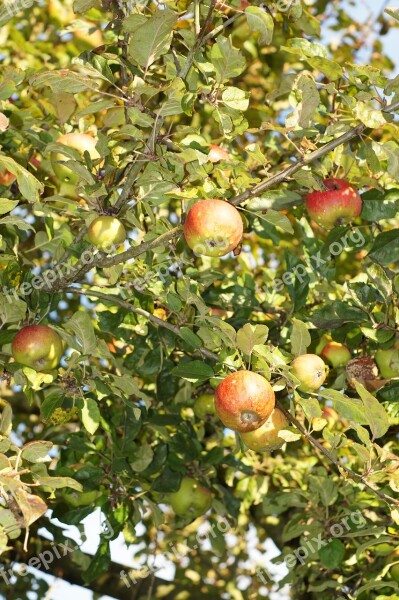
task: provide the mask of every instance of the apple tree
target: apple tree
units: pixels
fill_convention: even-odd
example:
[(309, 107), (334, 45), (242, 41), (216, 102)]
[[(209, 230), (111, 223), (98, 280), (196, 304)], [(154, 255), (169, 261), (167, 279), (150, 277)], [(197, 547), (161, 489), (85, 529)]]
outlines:
[[(44, 598), (51, 583), (41, 572), (116, 599), (255, 599), (272, 597), (379, 600), (399, 597), (399, 335), (399, 147), (398, 143), (399, 77), (384, 50), (384, 36), (399, 27), (399, 9), (387, 8), (364, 24), (351, 18), (345, 0), (192, 0), (7, 0), (0, 10), (0, 340), (1, 380), (0, 457), (0, 592), (7, 598)], [(86, 537), (84, 521), (95, 513), (104, 525), (94, 554), (80, 549)], [(59, 549), (69, 542), (65, 526), (75, 526), (81, 541), (65, 554)], [(116, 545), (125, 544), (126, 562), (114, 558)]]

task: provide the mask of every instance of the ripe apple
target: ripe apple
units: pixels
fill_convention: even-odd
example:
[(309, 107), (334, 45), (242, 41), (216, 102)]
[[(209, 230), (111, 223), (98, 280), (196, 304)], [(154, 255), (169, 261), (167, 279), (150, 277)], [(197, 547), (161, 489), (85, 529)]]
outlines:
[(243, 223), (240, 215), (237, 209), (232, 205), (225, 201), (217, 199), (206, 199), (198, 202), (192, 206), (187, 215), (184, 227), (184, 234), (187, 244), (196, 254), (214, 257), (219, 257), (227, 254), (238, 246), (242, 238), (243, 232)]
[(319, 225), (326, 229), (330, 229), (338, 225), (348, 223), (360, 215), (362, 208), (362, 201), (356, 188), (347, 182), (339, 179), (330, 178), (323, 181), (327, 191), (314, 191), (309, 193), (306, 197), (306, 207), (310, 217)]
[(392, 577), (395, 581), (399, 582), (399, 549), (398, 547), (395, 551), (390, 554), (387, 558), (387, 563), (385, 564), (389, 564), (395, 561), (398, 561), (392, 567), (391, 565), (389, 572)]
[(109, 252), (116, 246), (122, 245), (126, 238), (126, 231), (124, 226), (120, 220), (115, 217), (103, 215), (94, 219), (88, 228), (87, 236), (91, 244), (92, 244), (103, 251)]
[(229, 160), (230, 156), (229, 152), (225, 149), (220, 146), (211, 144), (209, 147), (210, 147), (210, 151), (208, 155), (208, 160), (213, 163), (217, 163), (221, 161), (222, 160)]
[(34, 369), (41, 372), (55, 369), (58, 365), (64, 351), (62, 339), (56, 331), (48, 326), (40, 325), (29, 325), (21, 329), (16, 335), (12, 343), (12, 353), (16, 362)]
[(179, 516), (196, 518), (208, 511), (212, 502), (212, 494), (209, 489), (201, 485), (199, 482), (192, 478), (188, 477), (183, 477), (179, 490), (170, 494), (169, 499), (174, 512)]
[(323, 360), (318, 356), (314, 354), (304, 354), (295, 358), (291, 363), (293, 375), (300, 381), (299, 390), (305, 392), (316, 392), (324, 382), (327, 375), (327, 368)]
[(275, 408), (267, 420), (260, 427), (255, 430), (240, 434), (241, 439), (249, 449), (260, 452), (276, 450), (284, 444), (284, 440), (278, 437), (278, 433), (288, 425), (288, 421), (283, 413), (277, 408)]
[(204, 419), (206, 416), (215, 414), (215, 410), (214, 395), (212, 394), (202, 394), (196, 398), (193, 406), (194, 414), (200, 419)]
[(326, 343), (321, 353), (321, 357), (329, 362), (334, 368), (339, 367), (345, 366), (351, 359), (351, 355), (350, 351), (346, 345), (333, 341)]
[(394, 347), (386, 350), (378, 349), (375, 355), (375, 359), (381, 375), (385, 379), (390, 379), (399, 376), (399, 348)]
[(257, 373), (245, 370), (241, 370), (227, 376), (218, 386), (215, 393), (215, 406), (217, 414), (225, 426), (238, 432), (243, 433), (254, 430), (261, 426), (270, 416), (275, 406), (275, 397), (274, 392), (269, 382), (263, 377)]
[[(59, 143), (79, 151), (82, 156), (86, 150), (94, 161), (101, 157), (95, 147), (97, 140), (90, 135), (79, 133), (69, 133), (60, 136), (56, 141)], [(54, 173), (61, 183), (76, 185), (79, 180), (79, 175), (63, 164), (72, 159), (60, 152), (52, 152), (50, 157)]]
[(9, 171), (5, 169), (5, 170), (0, 171), (0, 185), (6, 186), (8, 187), (12, 185), (16, 180), (16, 176)]

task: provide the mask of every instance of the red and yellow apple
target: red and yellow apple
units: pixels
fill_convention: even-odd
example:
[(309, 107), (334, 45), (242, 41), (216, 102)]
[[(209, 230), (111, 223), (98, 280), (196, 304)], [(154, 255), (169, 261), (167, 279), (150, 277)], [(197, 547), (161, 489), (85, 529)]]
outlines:
[(284, 414), (277, 408), (274, 409), (269, 417), (260, 427), (255, 430), (239, 434), (245, 445), (250, 449), (258, 452), (271, 451), (279, 448), (284, 444), (284, 440), (278, 436), (279, 432), (288, 425), (288, 421)]
[(169, 495), (169, 501), (174, 511), (178, 516), (196, 518), (208, 511), (212, 502), (212, 494), (210, 490), (202, 485), (194, 479), (189, 477), (183, 477), (179, 490)]
[(225, 149), (220, 146), (211, 144), (209, 147), (210, 147), (210, 151), (208, 155), (208, 160), (213, 163), (217, 163), (221, 161), (222, 160), (229, 160), (230, 156), (229, 152)]
[(10, 186), (17, 180), (16, 176), (9, 171), (5, 169), (1, 170), (0, 171), (0, 185), (9, 187)]
[(317, 224), (326, 229), (330, 229), (336, 226), (350, 222), (361, 214), (362, 206), (362, 201), (357, 189), (352, 185), (345, 181), (333, 178), (324, 180), (325, 191), (314, 191), (309, 193), (306, 197), (306, 207), (309, 215)]
[(321, 353), (321, 357), (329, 362), (334, 368), (339, 367), (345, 366), (351, 359), (351, 354), (349, 348), (344, 344), (335, 341), (331, 341), (326, 344), (323, 349)]
[(381, 349), (377, 350), (375, 356), (375, 360), (379, 369), (381, 376), (385, 379), (390, 379), (395, 377), (399, 377), (399, 348), (395, 347), (385, 350)]
[(275, 406), (275, 397), (274, 392), (269, 382), (263, 377), (257, 373), (245, 370), (241, 370), (227, 376), (218, 386), (215, 393), (215, 406), (217, 414), (225, 426), (240, 433), (243, 433), (254, 430), (261, 426), (270, 416)]
[(87, 235), (89, 242), (104, 252), (109, 252), (122, 244), (126, 239), (126, 231), (122, 222), (115, 217), (104, 215), (96, 218), (92, 221), (88, 228)]
[[(83, 156), (84, 152), (88, 152), (92, 160), (100, 159), (100, 155), (95, 147), (97, 142), (91, 135), (82, 133), (69, 133), (60, 136), (57, 140), (57, 142), (78, 151)], [(67, 166), (64, 163), (72, 159), (61, 152), (52, 152), (50, 157), (54, 173), (62, 185), (67, 183), (70, 187), (76, 185), (80, 179), (78, 174), (73, 171)]]
[(305, 392), (314, 392), (318, 390), (325, 381), (327, 374), (327, 367), (323, 360), (318, 356), (314, 354), (304, 354), (295, 358), (291, 363), (293, 375), (300, 381), (299, 390)]
[(44, 325), (29, 325), (21, 329), (16, 335), (12, 343), (12, 354), (16, 362), (29, 367), (37, 371), (43, 372), (51, 370), (57, 367), (64, 352), (63, 341), (59, 334), (52, 328)]
[(219, 257), (227, 254), (236, 248), (242, 239), (243, 231), (243, 223), (240, 215), (237, 209), (232, 205), (225, 201), (217, 199), (207, 199), (198, 202), (192, 206), (187, 215), (184, 227), (184, 236), (189, 247), (198, 255), (203, 255), (213, 257)]

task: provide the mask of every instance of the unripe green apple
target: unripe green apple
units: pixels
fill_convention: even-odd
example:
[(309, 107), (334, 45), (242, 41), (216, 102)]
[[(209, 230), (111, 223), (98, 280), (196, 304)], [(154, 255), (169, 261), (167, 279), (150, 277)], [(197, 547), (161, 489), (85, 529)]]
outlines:
[(215, 415), (215, 411), (214, 394), (202, 394), (196, 398), (193, 407), (195, 415), (200, 419), (204, 419), (208, 415)]
[(256, 430), (240, 434), (240, 436), (245, 445), (250, 449), (258, 452), (271, 451), (279, 448), (284, 444), (284, 440), (278, 436), (278, 433), (288, 425), (288, 421), (284, 414), (277, 408), (275, 408), (267, 420), (258, 428)]
[(300, 391), (309, 392), (316, 392), (324, 382), (327, 375), (327, 368), (323, 360), (318, 356), (314, 354), (304, 354), (295, 358), (291, 363), (293, 375), (301, 382), (298, 388)]
[(386, 556), (390, 554), (394, 551), (394, 547), (391, 544), (387, 543), (382, 543), (375, 545), (371, 548), (377, 556)]
[(395, 564), (390, 567), (389, 572), (391, 576), (395, 581), (399, 582), (399, 549), (398, 547), (395, 551), (390, 554), (387, 558), (387, 564), (389, 564), (395, 561), (397, 561)]
[(103, 215), (94, 219), (88, 228), (87, 236), (91, 244), (92, 244), (103, 251), (108, 252), (114, 248), (121, 245), (126, 239), (126, 231), (124, 226), (120, 220), (115, 217)]
[(238, 432), (242, 433), (255, 430), (263, 424), (270, 416), (275, 406), (275, 397), (273, 389), (268, 381), (263, 377), (257, 373), (245, 370), (241, 370), (227, 376), (218, 386), (215, 393), (215, 406), (217, 414), (225, 426)]
[[(79, 133), (69, 133), (60, 136), (56, 141), (59, 143), (79, 151), (82, 156), (86, 150), (93, 161), (101, 157), (95, 147), (97, 140), (90, 135)], [(79, 175), (63, 164), (71, 159), (61, 152), (52, 152), (50, 157), (54, 173), (61, 183), (66, 183), (76, 185), (80, 179)]]
[(203, 486), (194, 479), (189, 477), (183, 477), (179, 490), (173, 493), (171, 493), (169, 497), (170, 503), (174, 511), (178, 516), (196, 518), (208, 511), (212, 502), (212, 494), (209, 489)]
[(351, 360), (351, 354), (347, 346), (341, 343), (331, 341), (326, 344), (323, 349), (321, 353), (322, 358), (327, 360), (334, 368), (344, 366)]
[(232, 205), (225, 201), (217, 199), (206, 199), (198, 202), (192, 206), (187, 215), (184, 227), (184, 236), (189, 247), (198, 255), (203, 255), (213, 257), (219, 257), (227, 254), (236, 248), (242, 239), (243, 231), (243, 223), (240, 215), (237, 209)]
[(379, 369), (381, 376), (385, 379), (390, 379), (399, 376), (399, 348), (394, 347), (386, 350), (378, 349), (375, 355), (375, 360)]
[(64, 352), (63, 343), (62, 339), (56, 331), (48, 326), (40, 325), (30, 325), (21, 329), (16, 335), (12, 343), (12, 353), (16, 362), (41, 372), (49, 371), (57, 367)]
[(338, 225), (348, 223), (360, 215), (362, 208), (362, 201), (356, 188), (347, 182), (339, 179), (330, 178), (323, 181), (326, 191), (314, 191), (309, 193), (306, 197), (306, 207), (310, 217), (319, 225), (326, 229), (330, 229)]

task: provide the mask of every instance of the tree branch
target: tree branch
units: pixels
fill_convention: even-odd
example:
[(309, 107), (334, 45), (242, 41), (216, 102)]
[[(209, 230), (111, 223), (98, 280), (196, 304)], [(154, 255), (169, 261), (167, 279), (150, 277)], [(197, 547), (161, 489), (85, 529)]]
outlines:
[[(305, 155), (294, 164), (274, 175), (265, 181), (233, 198), (230, 203), (237, 206), (249, 198), (255, 197), (266, 190), (285, 181), (305, 166), (313, 162), (343, 144), (348, 142), (362, 134), (368, 128), (363, 124), (359, 124), (344, 134), (333, 140), (317, 150)], [(381, 110), (389, 114), (394, 112), (399, 109), (399, 101)]]

